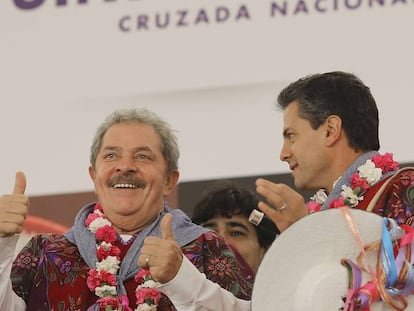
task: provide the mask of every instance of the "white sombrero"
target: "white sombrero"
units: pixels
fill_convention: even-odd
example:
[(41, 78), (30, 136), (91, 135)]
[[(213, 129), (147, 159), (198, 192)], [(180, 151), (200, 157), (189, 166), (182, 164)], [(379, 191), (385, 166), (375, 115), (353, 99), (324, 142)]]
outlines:
[[(344, 298), (347, 293), (349, 282), (348, 268), (341, 264), (341, 259), (349, 259), (355, 262), (361, 250), (342, 209), (330, 209), (308, 215), (291, 226), (277, 238), (265, 255), (257, 273), (252, 296), (252, 311), (339, 311), (344, 305)], [(365, 245), (381, 240), (383, 218), (372, 213), (355, 209), (349, 209), (348, 211), (359, 234), (361, 241)], [(371, 311), (394, 310), (381, 301), (373, 303), (370, 307)], [(367, 252), (367, 259), (375, 272), (377, 259), (377, 251)], [(406, 310), (414, 310), (414, 294), (407, 297), (408, 306)], [(370, 274), (362, 272), (362, 284), (370, 280)]]

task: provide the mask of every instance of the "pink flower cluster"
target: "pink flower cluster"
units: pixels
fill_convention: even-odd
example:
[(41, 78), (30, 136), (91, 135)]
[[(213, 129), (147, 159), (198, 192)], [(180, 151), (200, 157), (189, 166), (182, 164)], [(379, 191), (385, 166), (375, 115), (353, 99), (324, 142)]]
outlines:
[(320, 211), (320, 210), (322, 206), (322, 204), (314, 201), (309, 201), (306, 205), (306, 207), (308, 211), (308, 213), (312, 213)]
[(393, 154), (391, 153), (386, 153), (383, 155), (377, 154), (372, 157), (372, 161), (375, 165), (377, 167), (382, 169), (383, 174), (388, 173), (386, 172), (393, 171), (399, 169), (399, 163), (393, 160)]

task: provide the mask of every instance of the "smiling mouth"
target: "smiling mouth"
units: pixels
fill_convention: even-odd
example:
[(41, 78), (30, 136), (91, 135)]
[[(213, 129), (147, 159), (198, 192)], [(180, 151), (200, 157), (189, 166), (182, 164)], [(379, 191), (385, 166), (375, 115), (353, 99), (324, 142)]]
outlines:
[(114, 183), (113, 188), (118, 189), (131, 189), (144, 188), (134, 184), (121, 183), (117, 183), (119, 184), (115, 184)]
[(114, 189), (144, 189), (146, 184), (142, 181), (135, 178), (116, 178), (109, 181), (108, 182), (108, 186)]

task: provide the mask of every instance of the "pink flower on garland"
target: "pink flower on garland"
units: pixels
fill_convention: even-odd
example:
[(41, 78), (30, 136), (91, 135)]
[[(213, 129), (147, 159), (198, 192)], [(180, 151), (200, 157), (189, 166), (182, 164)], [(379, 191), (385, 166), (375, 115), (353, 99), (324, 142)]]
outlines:
[(111, 296), (108, 296), (98, 299), (97, 303), (100, 305), (100, 310), (104, 311), (109, 310), (117, 310), (119, 305), (119, 299), (116, 297)]
[(396, 170), (400, 167), (399, 166), (398, 162), (394, 161), (393, 158), (393, 154), (391, 153), (386, 153), (383, 155), (374, 155), (372, 158), (373, 163), (374, 161), (375, 166), (381, 168), (384, 174), (390, 171)]
[(97, 287), (101, 286), (104, 282), (105, 283), (112, 286), (116, 285), (116, 279), (114, 275), (110, 273), (103, 270), (99, 271), (95, 269), (91, 269), (88, 273), (87, 284), (89, 289), (93, 290)]
[(101, 261), (109, 256), (114, 256), (120, 259), (120, 254), (121, 252), (119, 248), (111, 245), (112, 246), (107, 247), (100, 245), (97, 250), (96, 254), (98, 259)]
[(151, 277), (150, 271), (145, 269), (141, 269), (135, 276), (134, 278), (137, 283), (140, 284), (144, 283), (145, 281), (146, 280)]
[(87, 284), (89, 289), (93, 290), (96, 288), (94, 287), (100, 286), (101, 280), (98, 270), (92, 269), (88, 271)]
[(146, 303), (149, 305), (156, 305), (158, 304), (161, 297), (161, 295), (159, 291), (155, 288), (147, 288), (143, 287), (136, 291), (136, 293), (137, 303), (141, 304)]
[(332, 200), (329, 207), (331, 208), (335, 208), (344, 207), (345, 205), (344, 201), (345, 201), (344, 197), (342, 196), (340, 196), (340, 197), (334, 200)]
[(311, 213), (320, 211), (321, 207), (321, 204), (314, 201), (309, 201), (306, 205), (308, 212)]
[(367, 190), (370, 187), (366, 179), (360, 177), (359, 173), (355, 173), (350, 177), (351, 185), (353, 189), (360, 188), (360, 191), (358, 192), (363, 192)]
[(115, 230), (110, 226), (108, 225), (104, 225), (106, 226), (101, 227), (96, 230), (96, 240), (99, 242), (104, 241), (108, 243), (113, 243), (116, 241), (117, 237)]

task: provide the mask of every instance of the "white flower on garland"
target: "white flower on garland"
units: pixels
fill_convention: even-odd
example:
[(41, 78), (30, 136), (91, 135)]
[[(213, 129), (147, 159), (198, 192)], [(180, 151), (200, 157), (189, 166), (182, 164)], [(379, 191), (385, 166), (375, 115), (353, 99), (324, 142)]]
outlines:
[(157, 282), (153, 280), (145, 280), (145, 282), (137, 287), (142, 288), (156, 288), (160, 286), (160, 283)]
[(316, 203), (323, 204), (326, 200), (327, 199), (327, 195), (324, 189), (319, 189), (311, 198), (311, 200), (315, 201)]
[(382, 175), (382, 170), (381, 168), (377, 168), (374, 163), (371, 159), (368, 159), (365, 163), (358, 168), (359, 173), (361, 178), (366, 178), (368, 185), (372, 185), (379, 181)]
[(93, 233), (95, 233), (99, 227), (104, 227), (105, 225), (112, 226), (111, 222), (105, 218), (99, 217), (97, 218), (91, 222), (88, 229)]
[(112, 243), (109, 243), (104, 241), (98, 246), (97, 244), (97, 248), (100, 247), (102, 247), (106, 250), (110, 249), (110, 248), (112, 245)]
[(115, 295), (117, 294), (116, 287), (114, 286), (106, 285), (102, 285), (104, 286), (96, 287), (95, 290), (95, 294), (100, 297), (104, 297), (110, 295)]
[(341, 194), (347, 202), (348, 204), (349, 202), (349, 206), (354, 207), (357, 205), (358, 205), (359, 201), (363, 200), (363, 197), (361, 196), (356, 195), (351, 187), (344, 185), (341, 186), (342, 190)]
[(157, 307), (154, 305), (150, 305), (146, 303), (142, 303), (144, 304), (140, 304), (135, 310), (136, 311), (157, 311)]
[(116, 274), (119, 267), (120, 261), (114, 256), (108, 256), (108, 257), (99, 262), (97, 262), (96, 267), (98, 271), (99, 271), (103, 270), (113, 274)]

